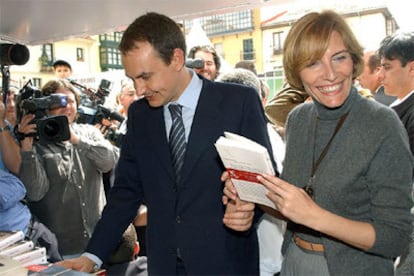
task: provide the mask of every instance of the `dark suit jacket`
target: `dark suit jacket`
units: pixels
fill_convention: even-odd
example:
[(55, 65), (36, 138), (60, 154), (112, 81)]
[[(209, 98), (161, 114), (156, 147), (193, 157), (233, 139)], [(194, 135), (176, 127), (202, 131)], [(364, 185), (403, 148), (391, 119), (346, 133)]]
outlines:
[(98, 224), (86, 250), (105, 260), (124, 230), (134, 217), (143, 199), (148, 207), (147, 244), (148, 270), (149, 274), (175, 274), (178, 247), (188, 275), (205, 274), (225, 274), (229, 275), (242, 274), (254, 275), (259, 273), (257, 236), (254, 229), (247, 232), (237, 232), (226, 228), (222, 222), (224, 211), (222, 203), (223, 187), (220, 177), (224, 169), (214, 146), (215, 141), (226, 131), (238, 133), (257, 141), (267, 147), (272, 156), (263, 109), (256, 90), (244, 86), (214, 82), (203, 79), (203, 85), (187, 146), (180, 182), (176, 184), (172, 166), (162, 108), (151, 108), (145, 99), (136, 102), (129, 108), (128, 123), (128, 131), (123, 142), (120, 159), (116, 171), (116, 180), (102, 218)]

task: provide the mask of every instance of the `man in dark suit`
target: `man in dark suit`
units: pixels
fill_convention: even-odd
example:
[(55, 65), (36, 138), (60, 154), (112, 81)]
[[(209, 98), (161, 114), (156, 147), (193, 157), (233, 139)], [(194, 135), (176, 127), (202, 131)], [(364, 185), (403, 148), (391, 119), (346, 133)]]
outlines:
[[(216, 275), (257, 275), (259, 271), (257, 235), (253, 228), (243, 232), (234, 231), (223, 225), (223, 220), (231, 223), (232, 218), (251, 216), (251, 210), (245, 210), (246, 205), (239, 202), (222, 203), (223, 184), (220, 179), (224, 169), (214, 146), (215, 141), (226, 131), (237, 133), (256, 141), (271, 150), (263, 108), (255, 89), (235, 84), (215, 83), (203, 78), (184, 66), (186, 49), (184, 36), (179, 26), (168, 17), (154, 13), (148, 13), (136, 19), (125, 31), (120, 46), (126, 75), (133, 80), (137, 93), (144, 98), (132, 104), (129, 110), (127, 132), (123, 142), (120, 159), (115, 172), (116, 178), (106, 207), (83, 256), (77, 259), (64, 261), (62, 265), (84, 271), (91, 271), (95, 263), (99, 265), (107, 259), (125, 229), (135, 216), (137, 209), (144, 199), (148, 207), (147, 242), (148, 274), (189, 275), (205, 274)], [(168, 108), (173, 104), (181, 104), (186, 142), (183, 167), (176, 176), (169, 147), (169, 133), (173, 121)]]

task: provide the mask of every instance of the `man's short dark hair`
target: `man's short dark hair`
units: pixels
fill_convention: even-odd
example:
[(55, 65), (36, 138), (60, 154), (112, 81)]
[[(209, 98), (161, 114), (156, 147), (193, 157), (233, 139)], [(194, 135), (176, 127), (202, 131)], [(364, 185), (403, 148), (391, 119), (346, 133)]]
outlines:
[(170, 18), (164, 15), (152, 12), (149, 12), (139, 17), (132, 23), (128, 26), (123, 35), (118, 49), (124, 54), (131, 50), (136, 48), (136, 42), (149, 42), (157, 52), (166, 65), (170, 64), (174, 49), (180, 49), (183, 51), (184, 57), (186, 52), (186, 45), (184, 33), (178, 24)]
[(368, 64), (367, 64), (370, 70), (370, 73), (374, 73), (375, 70), (380, 66), (381, 66), (381, 59), (378, 53), (376, 52), (372, 52), (369, 57), (368, 60)]
[(393, 60), (398, 59), (401, 63), (402, 68), (409, 62), (414, 61), (414, 32), (397, 32), (390, 36), (385, 37), (380, 44), (380, 47), (378, 51), (380, 56), (385, 58), (389, 60)]
[(72, 72), (72, 68), (70, 64), (71, 63), (66, 62), (68, 61), (62, 60), (56, 60), (53, 64), (53, 68), (57, 69), (55, 68), (59, 66), (64, 66), (69, 68)]
[(247, 60), (243, 60), (236, 63), (235, 68), (243, 68), (248, 70), (252, 72), (256, 75), (257, 75), (257, 71), (255, 65), (256, 64), (252, 61)]

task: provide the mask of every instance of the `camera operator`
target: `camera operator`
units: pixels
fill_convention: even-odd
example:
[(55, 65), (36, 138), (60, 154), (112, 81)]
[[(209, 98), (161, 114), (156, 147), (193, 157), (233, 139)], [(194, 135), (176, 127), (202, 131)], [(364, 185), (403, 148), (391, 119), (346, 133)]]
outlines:
[(215, 48), (209, 45), (198, 45), (190, 49), (188, 56), (191, 59), (195, 59), (199, 58), (204, 60), (204, 65), (200, 68), (194, 67), (193, 69), (197, 74), (201, 75), (207, 79), (214, 81), (218, 77), (221, 64), (220, 58)]
[[(70, 139), (62, 142), (45, 142), (41, 140), (36, 140), (30, 136), (25, 136), (21, 142), (21, 151), (22, 161), (20, 176), (27, 189), (27, 196), (29, 207), (34, 214), (56, 234), (59, 244), (59, 249), (64, 258), (76, 256), (80, 254), (85, 247), (106, 203), (102, 180), (102, 173), (109, 171), (114, 167), (119, 154), (118, 149), (107, 140), (97, 128), (88, 124), (79, 124), (75, 122), (77, 115), (77, 108), (79, 104), (79, 96), (74, 88), (67, 79), (51, 80), (43, 86), (41, 90), (42, 97), (54, 94), (66, 96), (67, 104), (47, 111), (48, 115), (63, 115), (67, 117), (70, 128)], [(27, 135), (36, 132), (36, 124), (31, 122), (35, 118), (35, 114), (25, 114), (18, 126), (18, 131)]]

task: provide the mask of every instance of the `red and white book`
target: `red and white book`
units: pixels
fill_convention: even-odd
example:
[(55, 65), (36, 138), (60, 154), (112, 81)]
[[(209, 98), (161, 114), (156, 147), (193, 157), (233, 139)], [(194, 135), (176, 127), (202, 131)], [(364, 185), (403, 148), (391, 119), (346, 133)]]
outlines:
[(215, 144), (218, 153), (227, 171), (228, 171), (240, 199), (247, 201), (265, 205), (275, 209), (276, 208), (272, 201), (266, 196), (267, 188), (257, 180), (257, 176), (264, 173), (274, 175), (275, 173), (268, 150), (263, 146), (252, 140), (237, 134), (226, 132), (225, 131), (224, 136), (219, 137)]

